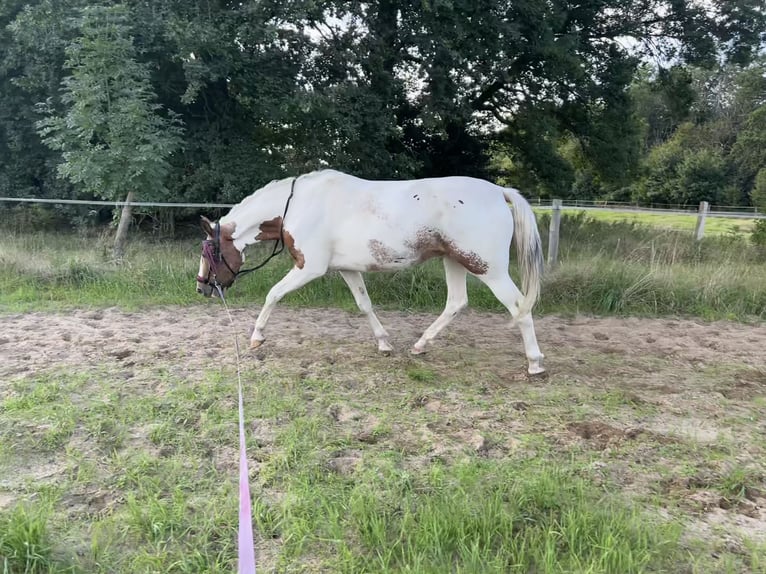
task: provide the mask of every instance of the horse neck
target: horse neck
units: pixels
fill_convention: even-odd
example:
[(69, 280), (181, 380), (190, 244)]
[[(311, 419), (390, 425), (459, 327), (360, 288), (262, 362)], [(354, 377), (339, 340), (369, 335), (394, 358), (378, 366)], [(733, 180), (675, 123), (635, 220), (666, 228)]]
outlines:
[(221, 218), (221, 223), (232, 223), (236, 225), (233, 236), (237, 248), (241, 250), (256, 241), (256, 237), (261, 231), (261, 227), (264, 223), (283, 216), (285, 204), (288, 198), (290, 189), (289, 184), (291, 180), (284, 180), (270, 184), (254, 193), (233, 208), (225, 217)]

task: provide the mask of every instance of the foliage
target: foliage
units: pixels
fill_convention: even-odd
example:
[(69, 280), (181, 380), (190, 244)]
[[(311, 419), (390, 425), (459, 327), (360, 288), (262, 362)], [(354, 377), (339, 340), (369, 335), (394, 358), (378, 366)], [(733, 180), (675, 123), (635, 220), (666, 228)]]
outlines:
[(751, 194), (751, 203), (755, 206), (762, 212), (766, 212), (766, 167), (763, 167), (758, 173), (755, 179), (755, 182), (753, 190)]
[(648, 66), (642, 66), (630, 88), (630, 93), (635, 105), (635, 109), (642, 127), (644, 149), (649, 149), (669, 139), (680, 124), (689, 119), (691, 107), (698, 96), (692, 83), (692, 76), (688, 67), (674, 66), (668, 69), (660, 69), (654, 79)]
[(732, 149), (732, 154), (740, 179), (743, 183), (745, 189), (752, 189), (756, 182), (756, 175), (766, 168), (766, 86), (765, 84), (762, 96), (764, 104), (753, 111), (747, 116)]
[(703, 149), (697, 152), (687, 153), (678, 168), (678, 174), (679, 182), (678, 187), (679, 193), (674, 199), (679, 203), (685, 205), (693, 205), (705, 200), (713, 204), (719, 203), (727, 181), (726, 164), (722, 156), (711, 149)]
[[(748, 197), (760, 155), (732, 163), (728, 153), (743, 128), (742, 149), (760, 128), (756, 116), (746, 128), (745, 118), (758, 107), (757, 73), (735, 68), (751, 61), (762, 38), (765, 16), (757, 0), (639, 0), (613, 0), (501, 2), (494, 0), (416, 3), (388, 0), (373, 3), (274, 1), (240, 4), (197, 0), (148, 3), (128, 0), (120, 7), (92, 6), (84, 0), (3, 0), (0, 9), (0, 188), (9, 193), (61, 197), (73, 194), (68, 181), (55, 178), (57, 170), (91, 193), (114, 196), (122, 182), (149, 195), (201, 201), (234, 201), (273, 178), (330, 165), (366, 177), (414, 177), (459, 174), (498, 178), (542, 195), (597, 194), (607, 197), (641, 185), (644, 154), (669, 140), (687, 122), (709, 125), (727, 164), (728, 186), (737, 185), (741, 199)], [(35, 103), (46, 102), (45, 136), (54, 149), (46, 149), (35, 129)], [(108, 111), (103, 99), (115, 89), (97, 91), (95, 87), (109, 78), (126, 84)], [(96, 14), (109, 14), (113, 21), (99, 32)], [(576, 142), (579, 156), (574, 164), (563, 148)], [(60, 122), (68, 117), (79, 128), (65, 135)], [(709, 69), (718, 60), (725, 62), (719, 82)], [(674, 62), (651, 72), (646, 62)], [(61, 150), (70, 154), (61, 168)], [(121, 168), (110, 154), (125, 160)]]
[(766, 219), (760, 219), (755, 222), (751, 238), (752, 243), (757, 246), (762, 248), (766, 248)]
[(653, 149), (646, 162), (647, 173), (638, 194), (639, 199), (649, 202), (684, 205), (695, 205), (702, 201), (707, 201), (714, 204), (721, 203), (725, 193), (728, 179), (728, 164), (719, 152), (706, 148), (696, 150), (688, 148), (683, 137), (678, 137)]
[(167, 118), (161, 116), (162, 106), (154, 102), (148, 67), (137, 62), (136, 53), (127, 25), (129, 13), (122, 5), (106, 8), (95, 6), (83, 9), (80, 24), (81, 36), (67, 47), (65, 65), (72, 73), (63, 79), (61, 100), (65, 111), (64, 115), (57, 115), (50, 100), (43, 108), (48, 116), (37, 123), (43, 141), (53, 149), (61, 151), (63, 160), (58, 169), (60, 175), (83, 189), (86, 193), (111, 199), (121, 198), (132, 190), (146, 197), (159, 198), (164, 190), (163, 182), (170, 168), (166, 159), (179, 146), (181, 131), (178, 119), (172, 114)]

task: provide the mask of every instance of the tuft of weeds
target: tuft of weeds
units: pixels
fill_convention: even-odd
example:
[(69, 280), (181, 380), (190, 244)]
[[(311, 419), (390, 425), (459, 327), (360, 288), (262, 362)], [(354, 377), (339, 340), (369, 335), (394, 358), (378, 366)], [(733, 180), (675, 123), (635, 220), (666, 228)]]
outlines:
[(733, 466), (725, 471), (720, 477), (717, 485), (719, 490), (729, 504), (736, 504), (746, 499), (753, 499), (761, 492), (759, 487), (763, 482), (763, 478), (758, 472), (753, 469), (740, 466)]
[(25, 504), (17, 505), (9, 511), (0, 515), (0, 566), (5, 573), (44, 574), (54, 571), (63, 573), (75, 571), (70, 569), (61, 569), (55, 568), (52, 556), (52, 545), (48, 528), (50, 508), (47, 502), (35, 505)]
[(417, 366), (413, 366), (407, 369), (407, 375), (410, 380), (420, 382), (430, 383), (436, 380), (437, 375), (434, 371), (426, 367)]

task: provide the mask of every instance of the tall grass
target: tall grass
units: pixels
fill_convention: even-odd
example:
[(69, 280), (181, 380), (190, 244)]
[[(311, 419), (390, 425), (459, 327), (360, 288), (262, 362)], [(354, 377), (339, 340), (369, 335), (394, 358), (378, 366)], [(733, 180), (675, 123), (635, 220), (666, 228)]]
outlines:
[[(632, 314), (681, 314), (708, 318), (763, 319), (766, 313), (766, 254), (743, 236), (732, 234), (694, 242), (688, 232), (659, 229), (635, 223), (596, 221), (583, 214), (562, 217), (559, 267), (546, 275), (539, 311)], [(8, 310), (75, 305), (116, 305), (135, 307), (150, 304), (189, 304), (201, 301), (193, 287), (201, 249), (197, 240), (155, 241), (145, 237), (132, 240), (124, 266), (117, 266), (109, 261), (109, 240), (102, 236), (35, 234), (10, 234), (0, 240), (0, 263), (5, 271), (0, 278), (0, 306)], [(442, 308), (446, 295), (441, 264), (435, 260), (418, 267), (394, 273), (367, 274), (368, 289), (375, 305), (386, 308), (433, 311)], [(355, 307), (353, 299), (342, 280), (333, 273), (286, 297), (286, 304)], [(291, 261), (283, 255), (263, 269), (239, 281), (230, 292), (232, 304), (260, 303), (270, 287), (286, 273)], [(487, 310), (503, 310), (488, 290), (476, 278), (469, 278), (469, 297), (472, 307)], [(543, 214), (539, 219), (541, 233), (546, 243), (549, 217)], [(264, 253), (256, 247), (249, 252), (249, 260), (257, 261)], [(517, 277), (514, 263), (510, 271)]]
[[(48, 531), (48, 519), (50, 511), (47, 504), (29, 505), (17, 505), (9, 512), (0, 514), (0, 571), (6, 573), (43, 574), (49, 572), (53, 569), (51, 554), (52, 543)], [(62, 568), (59, 572), (70, 571)]]

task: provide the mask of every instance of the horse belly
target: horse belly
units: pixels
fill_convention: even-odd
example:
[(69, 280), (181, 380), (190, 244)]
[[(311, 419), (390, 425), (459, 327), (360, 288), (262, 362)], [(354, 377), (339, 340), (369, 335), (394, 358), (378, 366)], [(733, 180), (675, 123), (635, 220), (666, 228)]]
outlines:
[(409, 245), (388, 241), (384, 239), (365, 237), (353, 242), (346, 241), (336, 244), (330, 264), (331, 269), (355, 271), (393, 271), (407, 268), (422, 261), (422, 257)]

